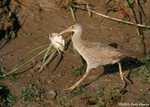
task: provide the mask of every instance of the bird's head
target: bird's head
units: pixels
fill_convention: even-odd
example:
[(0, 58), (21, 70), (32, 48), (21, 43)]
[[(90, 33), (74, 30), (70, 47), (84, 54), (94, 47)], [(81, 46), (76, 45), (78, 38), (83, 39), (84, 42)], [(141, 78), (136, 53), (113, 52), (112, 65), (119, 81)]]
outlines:
[(59, 33), (59, 34), (63, 34), (69, 32), (74, 32), (75, 33), (76, 32), (83, 31), (83, 29), (81, 25), (82, 24), (75, 24), (70, 27)]

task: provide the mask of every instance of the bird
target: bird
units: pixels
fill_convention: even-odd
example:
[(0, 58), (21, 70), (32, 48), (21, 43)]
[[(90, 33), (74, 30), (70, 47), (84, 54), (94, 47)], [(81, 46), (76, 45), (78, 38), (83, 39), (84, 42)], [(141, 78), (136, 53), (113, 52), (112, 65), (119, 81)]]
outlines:
[(125, 83), (130, 81), (123, 75), (121, 63), (120, 61), (124, 58), (125, 58), (126, 55), (118, 49), (115, 48), (105, 44), (98, 42), (93, 42), (85, 40), (82, 37), (83, 32), (83, 28), (81, 24), (77, 23), (59, 33), (61, 35), (68, 32), (73, 32), (72, 39), (73, 46), (75, 49), (82, 57), (85, 61), (87, 65), (87, 67), (85, 73), (82, 77), (81, 79), (80, 79), (74, 84), (70, 87), (66, 89), (69, 90), (73, 90), (78, 87), (81, 83), (89, 74), (91, 70), (96, 68), (101, 65), (101, 66), (109, 64), (113, 64), (118, 63), (119, 68), (119, 72), (122, 82)]

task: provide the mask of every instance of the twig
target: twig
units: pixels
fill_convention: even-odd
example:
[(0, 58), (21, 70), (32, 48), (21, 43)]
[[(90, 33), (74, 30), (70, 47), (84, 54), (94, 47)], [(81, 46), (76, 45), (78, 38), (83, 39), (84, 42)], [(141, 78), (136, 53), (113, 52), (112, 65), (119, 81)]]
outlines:
[(46, 53), (45, 54), (43, 60), (43, 64), (45, 62), (49, 52), (52, 46), (52, 44), (50, 44), (48, 48)]
[[(143, 28), (138, 28), (139, 34), (141, 41), (143, 52), (145, 56), (146, 54), (146, 49), (145, 38), (143, 30)], [(136, 0), (136, 4), (138, 9), (139, 17), (140, 20), (139, 21), (142, 25), (142, 18), (143, 20), (142, 13), (144, 16), (145, 19), (146, 17), (146, 16), (140, 3), (139, 4), (139, 0)], [(140, 7), (140, 11), (139, 9)]]
[(93, 10), (89, 8), (82, 8), (78, 6), (73, 6), (79, 9), (83, 9), (91, 12), (102, 17), (115, 21), (123, 23), (130, 25), (141, 27), (150, 29), (150, 26), (145, 25), (141, 24), (136, 24), (132, 22), (126, 21), (112, 17), (111, 17), (107, 15), (102, 14)]
[(69, 6), (69, 9), (71, 13), (73, 20), (76, 24), (77, 21), (76, 20), (75, 13), (72, 8), (73, 7)]
[[(146, 28), (150, 29), (150, 26), (141, 24), (137, 24), (133, 22), (126, 21), (112, 17), (99, 13), (93, 10), (86, 6), (87, 7), (82, 7), (77, 5), (73, 5), (71, 6), (79, 9), (86, 10), (89, 12), (91, 12), (102, 17), (115, 21), (123, 23), (130, 25), (136, 26), (139, 27)], [(84, 1), (84, 2), (81, 0), (80, 3), (81, 1), (87, 5), (88, 3)]]
[(50, 44), (45, 44), (36, 48), (34, 48), (29, 51), (25, 54), (22, 56), (24, 57), (32, 53), (37, 50), (38, 50), (44, 47), (46, 47)]
[(48, 63), (51, 62), (57, 53), (59, 51), (55, 50), (48, 58), (43, 64), (40, 68), (39, 71), (40, 73)]
[(131, 25), (141, 27), (150, 29), (150, 26), (145, 25), (141, 24), (134, 24), (136, 23), (126, 21), (112, 17), (99, 13), (90, 9), (87, 9), (87, 10), (92, 12), (93, 13), (108, 19), (119, 22)]

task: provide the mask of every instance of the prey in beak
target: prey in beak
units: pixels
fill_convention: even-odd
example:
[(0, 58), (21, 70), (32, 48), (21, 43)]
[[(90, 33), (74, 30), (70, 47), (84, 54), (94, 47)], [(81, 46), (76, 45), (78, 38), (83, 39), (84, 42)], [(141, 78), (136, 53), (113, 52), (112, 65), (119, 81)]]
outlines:
[(63, 31), (59, 33), (61, 35), (68, 32), (72, 32), (72, 27), (70, 27), (68, 28)]

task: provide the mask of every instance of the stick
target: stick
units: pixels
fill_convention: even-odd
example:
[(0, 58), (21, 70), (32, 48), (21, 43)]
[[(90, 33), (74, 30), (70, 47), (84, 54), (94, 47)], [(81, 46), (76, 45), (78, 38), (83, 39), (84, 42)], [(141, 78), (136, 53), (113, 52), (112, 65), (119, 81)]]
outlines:
[(150, 26), (145, 25), (141, 24), (134, 24), (136, 23), (126, 21), (112, 17), (99, 13), (88, 8), (87, 10), (95, 14), (108, 19), (119, 22), (124, 23), (130, 25), (141, 27), (150, 29)]

